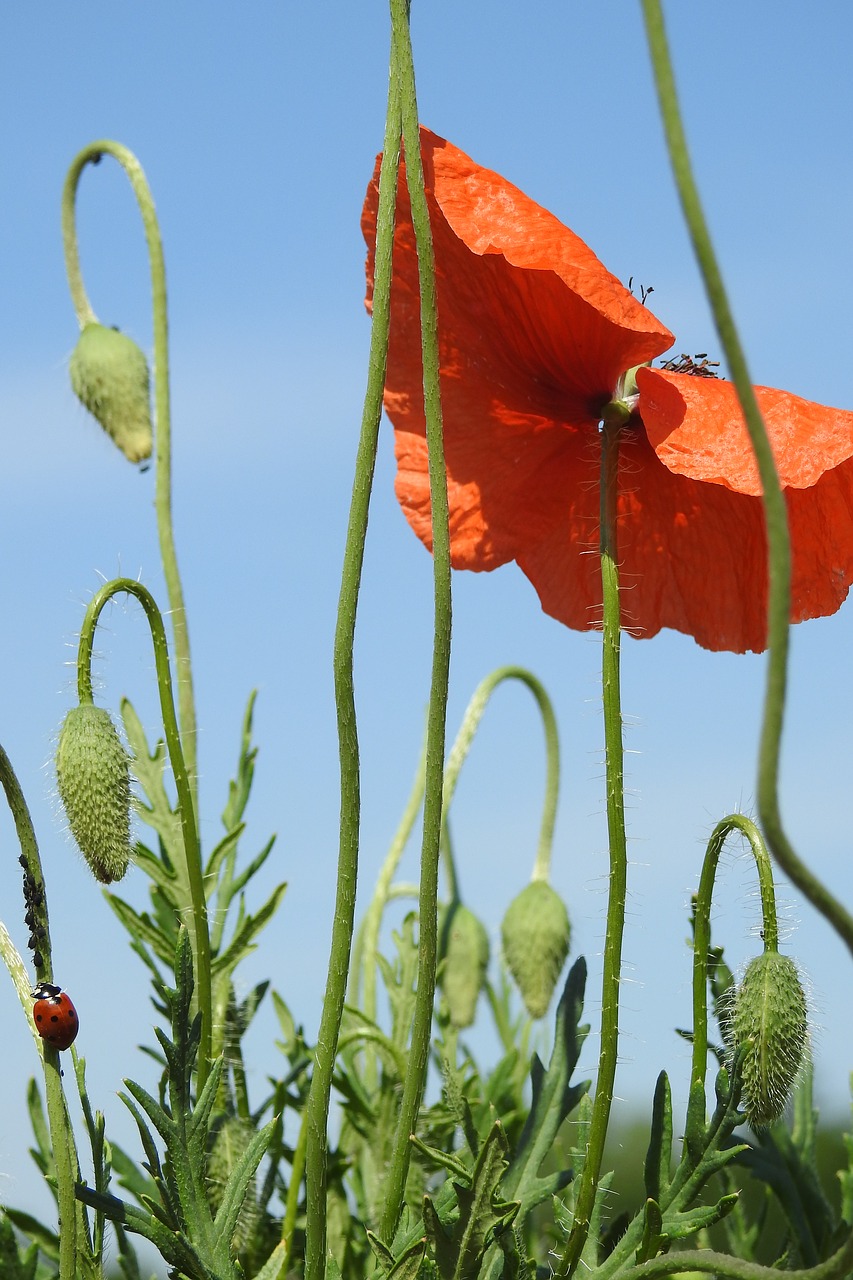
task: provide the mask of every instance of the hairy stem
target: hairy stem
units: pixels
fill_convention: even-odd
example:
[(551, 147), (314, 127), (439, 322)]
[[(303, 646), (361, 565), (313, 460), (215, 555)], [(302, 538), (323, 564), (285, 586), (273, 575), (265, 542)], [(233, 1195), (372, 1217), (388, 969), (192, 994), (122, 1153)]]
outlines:
[(333, 1071), (344, 1005), (353, 934), (359, 847), (360, 796), (360, 769), (353, 668), (355, 628), (385, 380), (390, 314), (390, 294), (395, 206), (400, 154), (400, 112), (399, 89), (392, 58), (384, 147), (380, 169), (374, 297), (367, 383), (346, 539), (334, 647), (334, 671), (341, 783), (340, 835), (336, 895), (328, 973), (306, 1112), (306, 1211), (305, 1280), (324, 1280), (326, 1241), (327, 1129)]
[(768, 547), (769, 579), (768, 604), (768, 661), (763, 718), (759, 751), (757, 796), (759, 816), (772, 854), (786, 875), (828, 921), (853, 953), (853, 916), (799, 859), (784, 829), (779, 806), (778, 781), (787, 679), (791, 593), (791, 553), (786, 504), (769, 442), (696, 187), (680, 113), (660, 0), (641, 0), (653, 70), (669, 154), (682, 207), (719, 336), (752, 443), (762, 484)]
[(190, 896), (190, 930), (199, 1006), (202, 1015), (201, 1036), (198, 1064), (198, 1087), (200, 1092), (209, 1074), (212, 1036), (211, 966), (209, 926), (196, 814), (172, 691), (172, 680), (166, 635), (161, 615), (153, 596), (138, 581), (122, 578), (106, 583), (89, 602), (81, 631), (78, 655), (78, 696), (81, 704), (93, 702), (91, 666), (95, 631), (99, 617), (105, 605), (115, 594), (122, 592), (132, 595), (142, 604), (151, 632), (163, 726), (175, 783)]
[(172, 514), (171, 423), (166, 275), (161, 236), (152, 194), (143, 170), (133, 153), (121, 144), (108, 140), (100, 140), (90, 144), (76, 156), (67, 174), (62, 200), (62, 229), (67, 275), (77, 318), (81, 328), (97, 320), (84, 288), (79, 259), (76, 224), (76, 196), (80, 177), (86, 165), (99, 163), (105, 153), (119, 162), (129, 180), (139, 207), (149, 254), (153, 314), (156, 453), (155, 511), (173, 631), (179, 716), (190, 788), (194, 805), (198, 805), (197, 732), (187, 619), (175, 545)]
[(437, 890), (441, 837), (446, 716), (450, 661), (451, 615), (451, 576), (448, 502), (442, 426), (435, 269), (429, 213), (424, 187), (414, 72), (409, 24), (409, 6), (406, 0), (391, 0), (392, 42), (401, 92), (401, 120), (406, 159), (406, 174), (418, 257), (426, 430), (432, 518), (434, 606), (433, 659), (427, 721), (427, 741), (419, 911), (418, 977), (409, 1060), (389, 1164), (388, 1191), (380, 1220), (383, 1238), (392, 1240), (402, 1205), (414, 1131), (425, 1084), (434, 1004), (438, 944), (437, 931)]
[(616, 523), (620, 425), (604, 422), (601, 429), (600, 552), (603, 595), (602, 680), (605, 743), (606, 805), (608, 827), (610, 870), (603, 973), (601, 1039), (597, 1080), (586, 1155), (575, 1204), (574, 1222), (557, 1274), (570, 1276), (578, 1266), (589, 1231), (601, 1167), (613, 1096), (618, 1050), (619, 994), (627, 883), (627, 855), (624, 801), (622, 724), (620, 682), (620, 610)]

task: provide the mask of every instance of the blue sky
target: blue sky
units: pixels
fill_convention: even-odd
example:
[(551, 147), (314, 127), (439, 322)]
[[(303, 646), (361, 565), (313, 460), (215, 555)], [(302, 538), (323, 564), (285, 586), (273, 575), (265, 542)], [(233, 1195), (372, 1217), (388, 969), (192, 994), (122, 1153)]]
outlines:
[[(74, 642), (85, 602), (104, 576), (137, 575), (162, 597), (152, 507), (153, 479), (126, 464), (70, 395), (66, 364), (77, 334), (60, 252), (59, 197), (67, 164), (87, 141), (112, 136), (137, 152), (157, 199), (169, 273), (178, 550), (188, 599), (199, 707), (202, 827), (208, 849), (216, 837), (247, 693), (258, 686), (256, 733), (260, 750), (246, 853), (278, 831), (278, 846), (257, 893), (288, 880), (284, 907), (242, 975), (247, 985), (269, 975), (313, 1036), (325, 974), (337, 835), (337, 757), (331, 683), (332, 630), (368, 344), (359, 212), (383, 129), (389, 40), (384, 6), (190, 3), (10, 10), (1, 21), (0, 92), (3, 467), (0, 471), (0, 577), (5, 623), (0, 634), (0, 734), (29, 798), (46, 866), (58, 977), (77, 1002), (93, 1100), (130, 1151), (137, 1143), (114, 1095), (124, 1075), (150, 1076), (136, 1045), (150, 1039), (145, 975), (62, 828), (50, 766), (56, 730), (73, 695)], [(849, 163), (851, 13), (821, 4), (806, 26), (799, 11), (725, 1), (707, 9), (669, 4), (674, 52), (696, 170), (756, 381), (850, 408), (853, 189)], [(538, 199), (584, 237), (616, 275), (654, 286), (653, 308), (686, 352), (719, 351), (669, 178), (636, 6), (611, 0), (585, 6), (414, 0), (413, 29), (422, 121)], [(686, 904), (713, 824), (735, 807), (751, 813), (764, 659), (702, 652), (690, 639), (670, 633), (623, 649), (632, 860), (620, 1093), (625, 1112), (647, 1105), (658, 1069), (666, 1067), (683, 1102), (689, 1060), (672, 1027), (690, 1022)], [(570, 904), (575, 943), (591, 962), (588, 1015), (596, 1024), (606, 871), (598, 638), (569, 632), (542, 614), (529, 583), (512, 565), (490, 575), (456, 575), (450, 733), (480, 678), (500, 663), (526, 664), (548, 685), (558, 711), (565, 760), (553, 879)], [(415, 772), (429, 673), (430, 563), (394, 503), (390, 431), (383, 432), (356, 653), (364, 774), (362, 903), (366, 901)], [(853, 901), (849, 794), (852, 607), (795, 629), (782, 804), (797, 847), (847, 902)], [(459, 786), (453, 821), (463, 891), (492, 933), (532, 867), (543, 778), (542, 736), (526, 691), (504, 687), (487, 716)], [(83, 270), (96, 312), (151, 348), (147, 269), (135, 207), (116, 166), (106, 163), (84, 175), (79, 206)], [(790, 949), (810, 975), (816, 998), (818, 1089), (828, 1110), (844, 1112), (853, 1053), (846, 951), (784, 885)], [(23, 1089), (37, 1062), (11, 986), (0, 980), (6, 1089), (0, 1113), (0, 1199), (43, 1209), (47, 1200), (28, 1164)], [(99, 640), (101, 699), (114, 709), (125, 693), (157, 734), (151, 652), (139, 609), (116, 605)], [(736, 961), (755, 950), (758, 909), (748, 862), (732, 857), (721, 888), (714, 930)], [(2, 918), (24, 949), (14, 834), (8, 815), (0, 817)], [(258, 1017), (251, 1082), (257, 1100), (276, 1062), (271, 1015)], [(121, 892), (141, 906), (146, 886), (132, 874)]]

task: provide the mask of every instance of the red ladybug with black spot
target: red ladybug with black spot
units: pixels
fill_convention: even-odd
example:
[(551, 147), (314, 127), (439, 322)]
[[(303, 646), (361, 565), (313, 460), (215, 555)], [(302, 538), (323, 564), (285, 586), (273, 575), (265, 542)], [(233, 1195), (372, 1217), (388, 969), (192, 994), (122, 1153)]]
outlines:
[(59, 987), (42, 981), (31, 994), (34, 1000), (33, 1019), (39, 1036), (57, 1050), (67, 1050), (76, 1038), (79, 1027), (79, 1019), (75, 1008), (69, 996)]

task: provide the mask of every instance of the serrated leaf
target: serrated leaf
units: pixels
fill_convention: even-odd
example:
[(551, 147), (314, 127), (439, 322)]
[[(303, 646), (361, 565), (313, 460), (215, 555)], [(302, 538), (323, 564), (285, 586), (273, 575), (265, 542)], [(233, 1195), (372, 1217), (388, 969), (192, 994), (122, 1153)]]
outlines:
[(739, 1193), (732, 1193), (722, 1197), (714, 1206), (700, 1206), (676, 1215), (666, 1215), (665, 1226), (666, 1235), (672, 1240), (684, 1239), (695, 1234), (699, 1231), (709, 1229), (733, 1211), (739, 1200)]
[(165, 964), (171, 964), (174, 953), (174, 944), (151, 920), (147, 913), (140, 914), (126, 902), (114, 894), (108, 892), (105, 896), (110, 906), (131, 937), (151, 948), (158, 959)]
[(230, 973), (243, 958), (254, 950), (254, 938), (268, 922), (279, 906), (287, 885), (283, 883), (278, 885), (264, 905), (253, 915), (247, 915), (239, 925), (228, 946), (212, 961), (211, 970), (212, 978), (216, 980), (226, 973)]
[(533, 1094), (530, 1112), (503, 1183), (503, 1193), (522, 1202), (522, 1214), (527, 1213), (527, 1196), (535, 1184), (540, 1167), (552, 1147), (557, 1131), (588, 1089), (589, 1082), (574, 1086), (570, 1083), (588, 1028), (580, 1027), (586, 978), (586, 965), (582, 956), (574, 964), (569, 973), (557, 1008), (554, 1045), (547, 1072), (536, 1057), (531, 1072)]

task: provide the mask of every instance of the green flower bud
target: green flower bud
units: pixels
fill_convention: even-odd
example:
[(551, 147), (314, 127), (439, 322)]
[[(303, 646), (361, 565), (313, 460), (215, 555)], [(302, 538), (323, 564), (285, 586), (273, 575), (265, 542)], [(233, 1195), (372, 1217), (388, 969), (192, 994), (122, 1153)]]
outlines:
[(68, 712), (61, 731), (56, 759), (58, 788), (72, 834), (96, 878), (106, 884), (122, 878), (127, 870), (131, 854), (130, 835), (130, 785), (129, 760), (108, 711), (90, 704), (80, 704)]
[(73, 390), (83, 404), (94, 416), (129, 460), (135, 464), (151, 456), (153, 436), (150, 409), (150, 384), (148, 364), (145, 355), (133, 340), (119, 331), (91, 322), (84, 327), (70, 359), (69, 370)]
[(440, 934), (443, 944), (443, 961), (440, 973), (440, 985), (447, 1003), (452, 1025), (460, 1029), (470, 1026), (474, 1021), (477, 1000), (484, 982), (490, 951), (488, 936), (482, 922), (467, 908), (457, 902), (441, 922)]
[(766, 951), (750, 961), (735, 995), (730, 1030), (735, 1048), (747, 1046), (742, 1072), (744, 1101), (747, 1117), (752, 1127), (762, 1127), (773, 1123), (782, 1114), (805, 1053), (808, 1037), (807, 1002), (795, 964), (790, 958), (773, 951)]
[[(216, 1214), (223, 1200), (225, 1189), (232, 1172), (243, 1156), (255, 1133), (251, 1123), (236, 1116), (228, 1116), (223, 1119), (216, 1133), (207, 1163), (207, 1185), (208, 1197), (212, 1211)], [(231, 1244), (238, 1253), (250, 1246), (255, 1237), (260, 1217), (260, 1210), (257, 1202), (255, 1176), (249, 1180)]]
[(545, 1014), (569, 951), (571, 929), (566, 909), (558, 894), (547, 881), (535, 880), (528, 884), (508, 907), (502, 925), (503, 950), (507, 965), (518, 987), (530, 1016), (538, 1018)]

